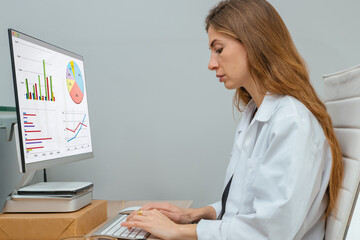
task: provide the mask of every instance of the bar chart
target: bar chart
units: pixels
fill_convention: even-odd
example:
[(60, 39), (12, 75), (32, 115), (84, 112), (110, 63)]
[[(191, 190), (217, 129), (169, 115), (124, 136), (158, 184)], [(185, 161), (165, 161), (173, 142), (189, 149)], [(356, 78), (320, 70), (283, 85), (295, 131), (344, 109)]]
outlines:
[[(22, 113), (24, 137), (24, 142), (26, 153), (31, 154), (36, 157), (45, 154), (54, 154), (59, 149), (59, 145), (57, 139), (57, 134), (55, 129), (54, 131), (54, 126), (48, 124), (45, 119), (42, 119), (42, 115), (45, 116), (41, 110), (30, 110)], [(54, 112), (49, 114), (56, 114)]]
[(25, 97), (26, 95), (26, 99), (32, 100), (47, 101), (55, 101), (55, 97), (53, 89), (53, 81), (52, 76), (48, 76), (46, 75), (46, 71), (45, 60), (43, 60), (43, 73), (41, 77), (38, 73), (37, 78), (37, 82), (35, 79), (33, 82), (32, 86), (29, 87), (29, 82), (28, 78), (25, 78), (25, 82), (26, 92)]

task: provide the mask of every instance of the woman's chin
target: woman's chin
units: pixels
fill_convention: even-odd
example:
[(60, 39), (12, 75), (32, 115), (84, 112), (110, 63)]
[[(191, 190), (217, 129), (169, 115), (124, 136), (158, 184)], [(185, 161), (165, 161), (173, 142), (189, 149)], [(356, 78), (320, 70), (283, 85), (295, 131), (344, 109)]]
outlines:
[(231, 84), (224, 82), (224, 87), (229, 90), (233, 90), (237, 88)]

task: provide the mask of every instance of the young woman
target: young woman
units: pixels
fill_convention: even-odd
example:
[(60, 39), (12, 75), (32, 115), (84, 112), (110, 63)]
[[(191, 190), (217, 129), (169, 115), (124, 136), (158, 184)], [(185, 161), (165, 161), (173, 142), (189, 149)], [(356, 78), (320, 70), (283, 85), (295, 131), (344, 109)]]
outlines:
[(221, 2), (210, 11), (206, 19), (206, 25), (211, 53), (209, 69), (213, 71), (226, 88), (236, 90), (233, 103), (237, 109), (243, 111), (241, 120), (236, 131), (232, 155), (225, 178), (224, 192), (220, 201), (204, 208), (194, 209), (182, 209), (167, 203), (152, 203), (142, 207), (141, 211), (131, 214), (122, 226), (142, 228), (164, 239), (272, 239), (277, 240), (300, 239), (319, 240), (324, 238), (326, 218), (334, 208), (341, 182), (343, 168), (341, 151), (333, 130), (331, 120), (325, 109), (311, 85), (305, 64), (295, 47), (284, 23), (274, 8), (264, 0), (226, 0)]

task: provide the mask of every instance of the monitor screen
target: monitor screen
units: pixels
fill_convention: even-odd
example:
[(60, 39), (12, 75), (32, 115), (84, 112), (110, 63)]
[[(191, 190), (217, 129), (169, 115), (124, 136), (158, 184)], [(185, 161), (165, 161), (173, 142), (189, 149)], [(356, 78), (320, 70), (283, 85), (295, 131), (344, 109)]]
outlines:
[(8, 30), (13, 74), (15, 98), (17, 110), (18, 134), (18, 153), (21, 171), (36, 170), (49, 167), (63, 163), (84, 159), (92, 157), (92, 148), (88, 107), (83, 57), (79, 55), (55, 46), (12, 29)]

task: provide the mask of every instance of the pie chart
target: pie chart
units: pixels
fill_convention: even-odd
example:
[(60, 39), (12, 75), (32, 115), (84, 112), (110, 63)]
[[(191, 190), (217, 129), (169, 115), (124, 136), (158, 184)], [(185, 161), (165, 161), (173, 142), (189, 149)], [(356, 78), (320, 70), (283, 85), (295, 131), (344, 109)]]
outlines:
[(67, 86), (70, 96), (74, 103), (79, 104), (82, 102), (84, 95), (84, 83), (82, 74), (79, 67), (78, 66), (75, 61), (70, 61), (67, 66), (66, 74)]

